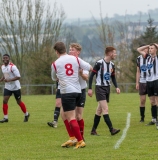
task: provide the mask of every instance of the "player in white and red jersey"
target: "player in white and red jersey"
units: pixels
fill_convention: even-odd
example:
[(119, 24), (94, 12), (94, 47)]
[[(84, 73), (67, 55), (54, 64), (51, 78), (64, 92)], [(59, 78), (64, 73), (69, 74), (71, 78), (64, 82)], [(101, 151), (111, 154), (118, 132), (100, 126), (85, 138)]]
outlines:
[[(75, 108), (76, 113), (76, 117), (78, 124), (79, 125), (81, 134), (83, 139), (84, 135), (84, 119), (82, 118), (83, 114), (84, 104), (85, 106), (86, 95), (86, 91), (87, 85), (86, 80), (88, 80), (89, 71), (80, 69), (79, 72), (79, 81), (81, 88), (81, 97), (76, 106), (76, 110)], [(75, 137), (71, 131), (70, 126), (67, 122), (67, 119), (65, 117), (63, 112), (61, 112), (61, 115), (65, 125), (68, 133), (69, 135), (69, 140), (62, 144), (62, 147), (68, 147), (74, 145), (75, 141)], [(69, 55), (72, 55), (78, 57), (80, 54), (82, 48), (80, 44), (76, 43), (71, 43), (69, 47)]]
[[(157, 124), (156, 122), (157, 120), (157, 113), (158, 97), (158, 57), (157, 53), (158, 49), (158, 44), (154, 43), (152, 44), (137, 48), (137, 51), (145, 57), (146, 57), (147, 65), (146, 75), (147, 87), (147, 91), (150, 101), (151, 105), (152, 121), (147, 124), (148, 125), (154, 125), (156, 123), (156, 124), (158, 130), (158, 122)], [(145, 48), (149, 48), (149, 55), (146, 55), (146, 53), (144, 51)]]
[(62, 103), (63, 110), (67, 120), (68, 120), (69, 125), (71, 126), (71, 130), (75, 136), (78, 141), (74, 149), (85, 147), (85, 142), (84, 142), (80, 132), (79, 126), (76, 120), (75, 115), (75, 110), (77, 102), (80, 100), (81, 92), (81, 87), (79, 81), (79, 70), (80, 68), (90, 71), (88, 70), (92, 70), (92, 67), (87, 63), (81, 59), (74, 56), (68, 55), (67, 56), (65, 44), (62, 42), (57, 42), (54, 46), (54, 48), (58, 57), (59, 57), (52, 65), (51, 70), (52, 68), (51, 76), (52, 74), (52, 79), (55, 80), (59, 79), (60, 87), (60, 91), (61, 95)]
[[(141, 55), (140, 54), (137, 58), (136, 62), (137, 66), (136, 77), (136, 88), (139, 92), (140, 100), (140, 115), (141, 117), (140, 122), (144, 122), (145, 114), (145, 106), (146, 100), (147, 90), (146, 77), (147, 63), (146, 58)], [(147, 48), (145, 48), (144, 51), (147, 55), (149, 53), (149, 49)], [(141, 44), (143, 45), (140, 45), (140, 47), (145, 46), (145, 44)]]
[(27, 122), (30, 115), (27, 111), (25, 104), (21, 101), (21, 88), (19, 80), (20, 79), (20, 75), (19, 71), (16, 66), (12, 63), (10, 61), (10, 56), (8, 54), (4, 54), (3, 57), (3, 63), (4, 63), (1, 68), (2, 70), (3, 75), (1, 79), (0, 78), (1, 83), (3, 80), (5, 83), (4, 91), (3, 106), (4, 119), (0, 120), (0, 123), (8, 122), (8, 101), (11, 95), (14, 94), (15, 100), (16, 98), (17, 104), (18, 104), (25, 115), (24, 120), (24, 122)]

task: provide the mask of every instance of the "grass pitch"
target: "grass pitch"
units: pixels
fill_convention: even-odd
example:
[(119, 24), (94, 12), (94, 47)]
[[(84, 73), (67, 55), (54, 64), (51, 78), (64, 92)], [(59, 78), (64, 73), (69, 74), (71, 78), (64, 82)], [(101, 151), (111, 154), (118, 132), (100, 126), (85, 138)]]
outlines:
[[(63, 148), (59, 145), (68, 140), (68, 136), (61, 118), (59, 117), (58, 128), (52, 128), (47, 125), (47, 121), (52, 121), (55, 102), (55, 95), (31, 96), (23, 96), (22, 99), (25, 103), (30, 114), (30, 118), (28, 123), (23, 123), (24, 116), (18, 105), (16, 103), (13, 96), (10, 98), (9, 105), (9, 122), (7, 123), (0, 124), (0, 160), (73, 160), (101, 160), (105, 159), (110, 160), (143, 160), (158, 159), (157, 144), (157, 139), (158, 131), (155, 126), (145, 126), (151, 119), (151, 115), (149, 99), (147, 97), (145, 123), (140, 123), (139, 106), (139, 95), (135, 93), (128, 94), (122, 93), (119, 95), (112, 93), (110, 98), (109, 109), (109, 114), (113, 124), (114, 128), (119, 128), (122, 132), (112, 137), (102, 117), (99, 125), (97, 131), (101, 136), (94, 136), (90, 135), (92, 125), (97, 104), (94, 94), (92, 98), (87, 96), (86, 106), (84, 110), (85, 132), (86, 147), (81, 149), (73, 150), (73, 148)], [(127, 114), (131, 113), (130, 122), (130, 126), (126, 133), (126, 136), (120, 145), (118, 149), (114, 148), (117, 142), (121, 137), (126, 126)], [(1, 109), (1, 118), (3, 118), (3, 114)], [(1, 95), (0, 99), (2, 103), (3, 98)]]

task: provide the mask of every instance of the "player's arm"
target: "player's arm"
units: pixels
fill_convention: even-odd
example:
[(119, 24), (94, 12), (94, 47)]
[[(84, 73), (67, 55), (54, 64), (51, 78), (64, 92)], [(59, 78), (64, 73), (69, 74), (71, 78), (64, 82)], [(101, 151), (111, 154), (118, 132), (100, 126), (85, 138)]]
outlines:
[(51, 66), (51, 77), (53, 81), (57, 81), (56, 71), (53, 64)]
[(116, 89), (116, 92), (119, 94), (120, 93), (120, 89), (118, 87), (115, 75), (115, 66), (114, 69), (111, 75), (111, 78), (112, 82)]
[(140, 70), (138, 66), (137, 66), (136, 79), (136, 87), (137, 91), (139, 88), (139, 84), (140, 74)]
[(88, 72), (89, 74), (88, 70), (87, 72), (82, 69), (79, 70), (79, 75), (81, 76), (83, 80), (88, 81), (89, 76)]
[(20, 80), (20, 77), (15, 77), (11, 79), (4, 79), (5, 82), (10, 82), (18, 80)]
[(89, 85), (88, 94), (91, 98), (93, 94), (92, 87), (93, 78), (96, 73), (93, 71), (92, 71), (89, 78)]
[(142, 55), (144, 56), (142, 57), (146, 57), (146, 52), (144, 52), (144, 49), (149, 48), (150, 45), (147, 45), (137, 48), (137, 51)]
[(0, 82), (4, 81), (5, 78), (4, 75), (3, 75), (0, 80)]
[(93, 94), (92, 87), (92, 85), (94, 74), (95, 76), (100, 68), (100, 66), (101, 64), (96, 62), (90, 75), (89, 80), (89, 85), (88, 94), (91, 98)]
[(6, 82), (10, 82), (18, 80), (20, 80), (21, 76), (20, 77), (20, 73), (17, 67), (15, 66), (16, 65), (12, 66), (12, 71), (10, 71), (14, 74), (14, 78), (8, 78), (10, 79), (6, 78), (3, 80)]
[(92, 71), (93, 69), (93, 67), (91, 65), (80, 58), (78, 58), (79, 64), (81, 69), (89, 71)]

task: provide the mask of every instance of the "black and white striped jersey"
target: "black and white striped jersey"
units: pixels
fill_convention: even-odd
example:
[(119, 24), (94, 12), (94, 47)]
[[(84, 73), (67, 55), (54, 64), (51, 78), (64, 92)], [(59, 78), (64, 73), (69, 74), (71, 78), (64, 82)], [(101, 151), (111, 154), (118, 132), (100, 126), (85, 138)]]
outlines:
[(115, 77), (115, 68), (114, 63), (110, 61), (111, 62), (107, 62), (103, 59), (100, 60), (98, 60), (95, 64), (93, 68), (93, 72), (92, 70), (89, 80), (89, 89), (91, 89), (92, 85), (92, 80), (94, 75), (96, 75), (96, 85), (101, 86), (107, 86), (111, 85), (110, 82), (111, 79), (113, 83), (116, 88), (117, 88), (117, 85)]
[(158, 56), (152, 57), (151, 56), (151, 55), (147, 57), (147, 70), (146, 74), (147, 72), (146, 81), (152, 82), (150, 81), (153, 81), (158, 80)]
[(139, 82), (144, 83), (146, 83), (146, 76), (147, 66), (147, 62), (146, 58), (145, 58), (141, 55), (137, 57), (137, 62), (136, 60), (137, 66), (138, 68), (139, 66), (140, 74)]

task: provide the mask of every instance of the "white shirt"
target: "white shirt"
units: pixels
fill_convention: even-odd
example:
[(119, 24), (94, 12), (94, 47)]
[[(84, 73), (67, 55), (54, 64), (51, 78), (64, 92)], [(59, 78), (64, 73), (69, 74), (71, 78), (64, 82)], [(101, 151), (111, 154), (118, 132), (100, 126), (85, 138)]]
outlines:
[[(19, 71), (16, 66), (12, 63), (10, 62), (7, 66), (3, 65), (1, 67), (3, 75), (4, 75), (5, 79), (11, 79), (17, 77), (21, 77)], [(16, 81), (6, 82), (5, 83), (5, 88), (11, 91), (22, 89), (21, 88), (19, 80), (14, 80)]]
[(147, 74), (146, 81), (150, 82), (153, 81), (158, 80), (158, 56), (157, 56), (154, 58), (153, 59), (150, 55), (148, 58), (147, 56)]
[(147, 61), (145, 57), (144, 59), (142, 55), (141, 55), (137, 57), (137, 66), (138, 66), (140, 70), (140, 74), (139, 81), (141, 83), (146, 83), (146, 77), (147, 65)]
[(61, 94), (70, 93), (81, 93), (81, 87), (79, 81), (79, 68), (86, 70), (90, 70), (90, 64), (86, 62), (81, 59), (74, 56), (68, 55), (66, 55), (68, 54), (60, 56), (52, 65), (51, 68), (52, 71), (51, 74), (52, 79), (55, 80), (58, 78), (59, 80), (60, 86), (60, 90)]
[[(79, 82), (81, 86), (81, 89), (83, 89), (87, 88), (87, 82), (84, 80), (83, 79), (80, 75), (79, 77)], [(88, 76), (89, 72), (90, 71), (85, 70), (83, 70), (83, 74), (87, 74)]]

